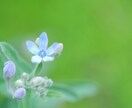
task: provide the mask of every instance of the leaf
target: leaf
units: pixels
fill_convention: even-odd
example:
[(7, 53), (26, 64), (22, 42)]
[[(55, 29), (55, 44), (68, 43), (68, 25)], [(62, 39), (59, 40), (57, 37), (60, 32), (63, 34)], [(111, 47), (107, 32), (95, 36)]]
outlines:
[[(77, 95), (71, 87), (71, 86), (63, 84), (58, 84), (54, 85), (54, 86), (50, 88), (50, 90), (55, 92), (55, 94), (57, 94), (59, 98), (57, 98), (65, 101), (74, 101), (79, 97)], [(50, 93), (50, 92), (49, 91), (49, 93)]]
[[(4, 65), (4, 62), (7, 61), (7, 58), (4, 55), (0, 48), (0, 68), (1, 70), (4, 70), (2, 69)], [(1, 47), (0, 47), (1, 48)]]
[(73, 102), (78, 101), (78, 100), (83, 98), (86, 97), (90, 97), (95, 95), (97, 91), (97, 87), (93, 84), (87, 83), (76, 83), (74, 84), (68, 84), (70, 85), (62, 84), (57, 84), (55, 85), (51, 88), (50, 88), (48, 96), (49, 98), (51, 95), (51, 98), (57, 98), (61, 100)]
[(74, 102), (78, 101), (83, 98), (88, 97), (90, 97), (96, 95), (97, 91), (97, 89), (96, 85), (91, 83), (84, 82), (82, 83), (66, 84), (54, 84), (50, 89), (49, 87), (49, 91), (46, 97), (42, 98), (41, 98), (37, 96), (34, 95), (36, 94), (32, 94), (30, 99), (29, 99), (26, 101), (30, 100), (32, 103), (29, 105), (33, 108), (45, 107), (52, 108), (58, 108), (59, 105), (66, 101), (70, 102)]
[[(17, 71), (15, 77), (16, 78), (18, 77), (16, 76), (23, 72), (30, 72), (31, 70), (31, 66), (25, 62), (25, 61), (18, 53), (11, 45), (5, 42), (0, 42), (0, 68), (1, 72), (2, 72), (4, 65), (4, 63), (8, 60), (12, 60), (15, 64), (17, 69), (15, 70)], [(0, 95), (8, 98), (10, 97), (10, 93), (9, 95), (7, 88), (6, 90), (6, 84), (5, 86), (6, 82), (4, 80), (3, 73), (1, 73), (2, 78), (1, 76), (0, 79)]]
[[(31, 102), (35, 101), (34, 102), (34, 104), (32, 103), (33, 107), (36, 106), (36, 107), (38, 106), (49, 107), (49, 106), (54, 108), (56, 107), (63, 102), (67, 101), (70, 102), (75, 102), (85, 97), (90, 97), (96, 95), (97, 91), (97, 86), (91, 83), (83, 82), (83, 83), (65, 84), (55, 84), (50, 88), (48, 93), (44, 100), (43, 99), (38, 97), (34, 98), (32, 96), (35, 96), (33, 95), (31, 96), (30, 100)], [(22, 58), (21, 57), (15, 49), (9, 44), (5, 42), (0, 42), (0, 69), (2, 70), (4, 62), (8, 60), (12, 60), (16, 65), (17, 69), (17, 73), (26, 72), (31, 72), (31, 66)], [(3, 94), (3, 96), (8, 97), (8, 96), (4, 90), (5, 89), (6, 89), (4, 85), (0, 85), (0, 94)], [(40, 72), (42, 68), (43, 64), (40, 64), (36, 69), (36, 71)], [(38, 103), (39, 105), (35, 104)]]
[(80, 99), (86, 97), (91, 97), (96, 95), (97, 93), (97, 86), (95, 84), (91, 83), (88, 83), (85, 82), (81, 83), (71, 84), (72, 89), (73, 87), (74, 92), (76, 92), (76, 93)]
[(0, 96), (3, 96), (9, 98), (10, 96), (10, 95), (6, 87), (6, 84), (4, 83), (0, 83)]
[(11, 60), (16, 64), (17, 70), (19, 73), (22, 72), (31, 72), (31, 66), (26, 62), (25, 61), (22, 57), (21, 59), (21, 57), (15, 49), (9, 44), (5, 42), (0, 42), (0, 55), (1, 61), (0, 61), (2, 65), (6, 60)]

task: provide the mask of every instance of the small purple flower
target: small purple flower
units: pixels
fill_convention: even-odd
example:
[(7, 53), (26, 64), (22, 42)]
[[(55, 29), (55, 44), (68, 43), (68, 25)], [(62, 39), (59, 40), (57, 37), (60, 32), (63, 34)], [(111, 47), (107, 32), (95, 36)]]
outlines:
[(16, 70), (16, 67), (14, 63), (12, 62), (14, 61), (8, 61), (6, 62), (5, 62), (3, 70), (4, 76), (6, 80), (9, 80), (13, 78), (15, 74)]
[(63, 44), (61, 43), (56, 42), (52, 44), (49, 48), (47, 48), (48, 42), (47, 34), (44, 32), (42, 33), (41, 34), (38, 39), (38, 46), (33, 42), (32, 41), (28, 41), (26, 42), (27, 48), (31, 53), (35, 54), (36, 55), (32, 57), (31, 60), (33, 63), (39, 63), (43, 61), (45, 62), (52, 61), (53, 61), (56, 56), (60, 55), (61, 51), (62, 53), (63, 48)]
[(18, 88), (14, 93), (14, 97), (15, 99), (19, 99), (20, 100), (24, 98), (26, 94), (26, 92), (25, 88)]

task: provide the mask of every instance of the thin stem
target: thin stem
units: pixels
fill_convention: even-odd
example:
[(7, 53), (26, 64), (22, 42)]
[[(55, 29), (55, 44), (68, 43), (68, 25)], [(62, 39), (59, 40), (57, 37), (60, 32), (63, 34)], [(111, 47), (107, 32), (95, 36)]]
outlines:
[(17, 100), (16, 99), (18, 108), (22, 108), (22, 107), (19, 101)]
[(40, 64), (36, 64), (36, 65), (31, 74), (31, 76), (34, 76), (37, 69), (39, 65)]
[(26, 95), (24, 99), (24, 105), (25, 107), (23, 108), (32, 108), (30, 106), (31, 96), (31, 92), (28, 88), (26, 91)]
[(42, 66), (40, 72), (37, 74), (40, 75), (41, 74), (44, 68), (44, 63), (42, 63)]
[(31, 74), (32, 77), (36, 75), (39, 75), (43, 68), (43, 63), (42, 62), (38, 64), (37, 64)]
[(8, 80), (7, 79), (6, 84), (7, 89), (12, 96), (13, 96), (13, 87), (11, 86), (11, 82), (12, 81)]
[(24, 107), (23, 102), (22, 100), (17, 100), (17, 102), (18, 108), (25, 108), (27, 107)]

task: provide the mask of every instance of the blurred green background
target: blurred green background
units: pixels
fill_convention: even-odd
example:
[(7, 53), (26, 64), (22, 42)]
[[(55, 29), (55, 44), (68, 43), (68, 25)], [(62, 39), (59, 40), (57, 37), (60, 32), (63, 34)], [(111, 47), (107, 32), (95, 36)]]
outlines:
[[(61, 105), (60, 108), (132, 108), (132, 65), (132, 29), (132, 0), (16, 0), (4, 1), (0, 0), (0, 41), (4, 41), (8, 42), (14, 46), (20, 53), (26, 59), (30, 62), (30, 53), (26, 50), (25, 42), (27, 39), (34, 40), (44, 31), (47, 32), (49, 40), (49, 45), (56, 41), (64, 43), (64, 50), (61, 56), (52, 63), (46, 63), (45, 72), (56, 82), (60, 82), (65, 83), (69, 82), (92, 81), (96, 83), (99, 87), (97, 95), (93, 97), (89, 97), (79, 101), (75, 103), (71, 103), (67, 102)], [(0, 100), (0, 107), (3, 102), (4, 101)], [(0, 76), (3, 77), (3, 75)]]

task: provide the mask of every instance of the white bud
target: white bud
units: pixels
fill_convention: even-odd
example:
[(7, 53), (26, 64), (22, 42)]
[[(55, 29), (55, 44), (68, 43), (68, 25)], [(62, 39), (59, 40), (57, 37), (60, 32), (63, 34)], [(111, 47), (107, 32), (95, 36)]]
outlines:
[(24, 82), (25, 81), (29, 80), (30, 77), (29, 74), (24, 72), (23, 74), (22, 72), (21, 78)]
[(60, 55), (61, 51), (62, 53), (63, 48), (63, 44), (61, 43), (59, 43), (58, 47), (56, 49), (55, 54), (56, 56)]
[(35, 76), (32, 80), (31, 78), (30, 85), (31, 87), (36, 89), (37, 88), (41, 86), (44, 86), (45, 79), (39, 76), (36, 77)]
[(37, 38), (35, 42), (37, 46), (38, 44), (39, 46), (39, 38)]
[(23, 81), (20, 79), (16, 81), (15, 84), (16, 87), (19, 88), (24, 86)]
[(53, 81), (50, 79), (46, 79), (45, 83), (45, 87), (51, 87), (53, 85)]
[(37, 95), (41, 97), (48, 95), (47, 94), (47, 89), (43, 87), (38, 87), (36, 91), (36, 95)]
[(54, 43), (52, 46), (52, 50), (51, 48), (49, 52), (48, 50), (48, 55), (52, 56), (53, 57), (59, 56), (61, 53), (63, 49), (63, 44), (61, 43)]

